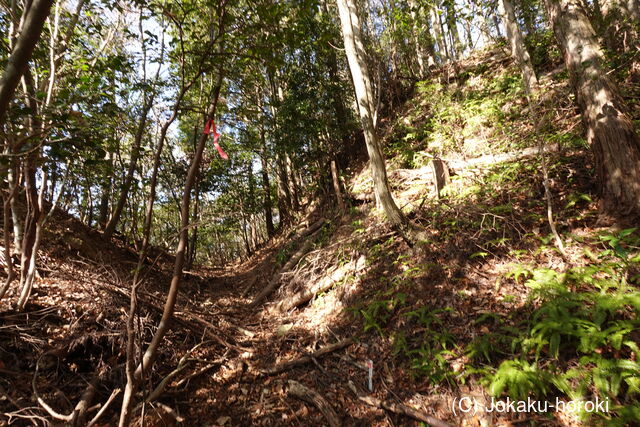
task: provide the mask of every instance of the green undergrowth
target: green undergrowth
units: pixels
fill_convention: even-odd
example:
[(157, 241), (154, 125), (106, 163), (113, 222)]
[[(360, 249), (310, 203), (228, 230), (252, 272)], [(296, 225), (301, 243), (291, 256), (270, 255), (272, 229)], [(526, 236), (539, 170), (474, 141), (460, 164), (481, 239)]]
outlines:
[(457, 84), (443, 84), (437, 78), (420, 82), (416, 86), (417, 93), (406, 112), (397, 119), (387, 140), (387, 154), (391, 157), (397, 157), (403, 167), (421, 167), (429, 158), (419, 154), (422, 152), (442, 156), (452, 153), (459, 153), (469, 157), (494, 152), (507, 151), (531, 145), (531, 140), (526, 137), (527, 117), (522, 113), (525, 101), (520, 74), (513, 66), (505, 67), (499, 65), (489, 68), (479, 65), (462, 70), (457, 77)]
[[(576, 414), (585, 422), (624, 425), (640, 418), (640, 348), (640, 289), (640, 234), (635, 228), (616, 232), (601, 233), (585, 238), (581, 244), (585, 263), (562, 269), (538, 266), (525, 263), (514, 263), (502, 279), (526, 285), (528, 293), (525, 304), (509, 313), (485, 311), (477, 315), (467, 314), (468, 321), (477, 332), (471, 340), (450, 333), (448, 322), (452, 315), (458, 315), (453, 307), (434, 304), (415, 304), (411, 291), (415, 279), (435, 267), (429, 264), (416, 264), (401, 254), (393, 264), (402, 272), (383, 280), (385, 285), (367, 301), (351, 309), (362, 319), (364, 331), (374, 333), (391, 343), (393, 353), (417, 380), (425, 380), (433, 386), (444, 385), (454, 387), (472, 379), (479, 382), (493, 397), (525, 400), (529, 397), (540, 400), (555, 398), (576, 401), (609, 401), (609, 413), (583, 412)], [(382, 249), (380, 256), (390, 255)]]
[[(640, 406), (637, 399), (640, 394), (640, 321), (638, 317), (640, 310), (640, 235), (633, 228), (616, 233), (604, 233), (594, 237), (584, 249), (585, 255), (589, 260), (588, 264), (560, 270), (552, 268), (515, 265), (507, 277), (517, 281), (523, 281), (530, 290), (526, 305), (523, 309), (525, 320), (515, 325), (500, 317), (492, 317), (494, 332), (481, 335), (467, 346), (466, 351), (472, 362), (469, 372), (477, 373), (492, 395), (498, 397), (506, 395), (520, 400), (531, 396), (540, 398), (559, 394), (573, 400), (610, 400), (610, 414), (597, 414), (600, 420), (622, 425), (640, 418)], [(585, 412), (580, 415), (584, 420), (595, 415)], [(595, 253), (590, 247), (603, 247)]]
[[(442, 200), (429, 200), (416, 215), (430, 232), (419, 245), (427, 256), (401, 254), (393, 238), (370, 246), (363, 241), (358, 249), (364, 251), (370, 266), (379, 268), (371, 274), (378, 283), (352, 310), (361, 321), (365, 332), (387, 342), (396, 361), (417, 381), (433, 387), (449, 387), (455, 389), (462, 384), (479, 384), (497, 398), (580, 401), (609, 401), (609, 413), (577, 413), (583, 422), (592, 424), (625, 425), (640, 418), (640, 320), (640, 234), (636, 229), (602, 232), (592, 231), (595, 215), (591, 182), (592, 167), (587, 156), (549, 154), (547, 160), (557, 226), (569, 249), (571, 262), (562, 261), (548, 230), (540, 159), (534, 158), (494, 165), (479, 175), (453, 177), (453, 183), (443, 191)], [(492, 272), (484, 291), (494, 301), (477, 308), (475, 297), (468, 294), (466, 271), (482, 267), (486, 263), (503, 265), (506, 273)], [(353, 223), (355, 231), (362, 227), (363, 218)], [(572, 147), (583, 142), (559, 141)]]

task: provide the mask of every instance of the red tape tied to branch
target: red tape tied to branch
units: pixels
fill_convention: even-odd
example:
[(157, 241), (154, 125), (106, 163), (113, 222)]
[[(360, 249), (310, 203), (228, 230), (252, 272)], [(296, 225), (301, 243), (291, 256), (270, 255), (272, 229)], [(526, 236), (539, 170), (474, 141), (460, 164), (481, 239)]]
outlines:
[(213, 141), (214, 145), (218, 152), (221, 158), (228, 160), (228, 156), (221, 147), (218, 142), (220, 135), (217, 131), (216, 126), (213, 120), (211, 118), (206, 122), (204, 132), (206, 135), (213, 134)]

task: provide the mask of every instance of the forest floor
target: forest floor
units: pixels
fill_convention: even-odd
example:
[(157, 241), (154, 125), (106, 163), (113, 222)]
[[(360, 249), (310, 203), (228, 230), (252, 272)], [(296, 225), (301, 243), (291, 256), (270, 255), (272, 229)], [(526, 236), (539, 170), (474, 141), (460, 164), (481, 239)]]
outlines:
[[(406, 408), (455, 425), (583, 425), (585, 414), (559, 410), (540, 413), (489, 413), (481, 408), (464, 413), (456, 405), (462, 398), (488, 406), (491, 394), (527, 396), (531, 391), (544, 400), (569, 399), (569, 389), (557, 383), (571, 376), (537, 379), (580, 366), (579, 356), (597, 354), (608, 360), (636, 360), (625, 344), (596, 343), (594, 352), (587, 352), (577, 334), (535, 335), (542, 328), (530, 319), (545, 320), (549, 301), (540, 290), (571, 299), (558, 289), (579, 273), (612, 280), (620, 273), (630, 285), (613, 296), (627, 299), (598, 325), (603, 330), (613, 322), (629, 322), (630, 300), (638, 295), (637, 261), (628, 261), (639, 246), (623, 220), (600, 216), (593, 187), (593, 164), (582, 139), (577, 114), (568, 97), (566, 82), (550, 72), (544, 79), (549, 110), (555, 114), (544, 126), (531, 124), (513, 67), (499, 50), (461, 66), (457, 88), (445, 89), (436, 82), (421, 85), (401, 113), (386, 124), (390, 180), (399, 205), (425, 233), (413, 248), (386, 226), (372, 200), (370, 178), (365, 165), (353, 169), (348, 186), (353, 207), (339, 214), (324, 204), (311, 203), (294, 227), (279, 234), (249, 259), (221, 269), (201, 267), (185, 274), (174, 321), (146, 386), (151, 391), (167, 378), (167, 387), (158, 399), (145, 405), (146, 425), (246, 426), (327, 425), (327, 418), (316, 405), (297, 398), (293, 380), (320, 394), (345, 426), (390, 426), (421, 425)], [(125, 324), (131, 275), (138, 256), (123, 242), (107, 240), (72, 217), (57, 213), (49, 224), (39, 265), (41, 276), (25, 312), (18, 313), (8, 304), (15, 299), (15, 289), (0, 305), (0, 424), (41, 425), (54, 419), (37, 402), (34, 391), (58, 413), (69, 414), (88, 383), (97, 375), (100, 379), (94, 403), (104, 402), (124, 381)], [(171, 277), (172, 257), (159, 251), (150, 255), (145, 284), (141, 290), (137, 327), (143, 340), (148, 341), (159, 317)], [(554, 219), (566, 247), (564, 256), (557, 250), (549, 230), (541, 158), (525, 150), (539, 147), (535, 134), (553, 148), (546, 156)], [(623, 421), (628, 407), (633, 415), (633, 382), (617, 384), (605, 377), (616, 412), (597, 416), (604, 422)], [(451, 182), (437, 198), (428, 159), (438, 154), (455, 166)], [(621, 343), (638, 342), (637, 316), (621, 333)], [(569, 328), (574, 315), (580, 325), (588, 321), (573, 304), (560, 328)], [(279, 286), (256, 305), (250, 303), (275, 277)], [(280, 271), (306, 241), (313, 243), (287, 271)], [(96, 425), (114, 425), (118, 414), (109, 410)], [(601, 383), (587, 384), (583, 397), (596, 396)], [(519, 363), (514, 376), (499, 377), (509, 366), (508, 361)], [(571, 292), (588, 297), (590, 290), (572, 284)], [(506, 161), (481, 155), (512, 152)], [(586, 361), (585, 372), (592, 372), (597, 363)], [(322, 225), (307, 236), (301, 236), (320, 221)], [(304, 290), (314, 292), (294, 303)], [(539, 346), (526, 346), (538, 337)], [(582, 300), (589, 308), (598, 302)]]

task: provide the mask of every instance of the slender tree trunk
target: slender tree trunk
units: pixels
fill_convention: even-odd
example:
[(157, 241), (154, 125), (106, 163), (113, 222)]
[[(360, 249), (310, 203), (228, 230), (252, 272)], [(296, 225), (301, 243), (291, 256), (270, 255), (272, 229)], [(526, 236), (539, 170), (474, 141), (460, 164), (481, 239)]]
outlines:
[(278, 199), (278, 208), (280, 220), (279, 228), (288, 225), (291, 221), (291, 213), (292, 209), (291, 196), (289, 191), (285, 161), (282, 154), (276, 154), (277, 177)]
[(595, 156), (597, 174), (605, 211), (640, 214), (640, 140), (627, 113), (627, 107), (619, 94), (618, 89), (605, 70), (605, 57), (597, 41), (594, 30), (579, 0), (545, 0), (548, 15), (559, 43), (564, 53), (565, 62), (570, 73), (578, 104), (587, 132), (587, 137)]
[(454, 0), (445, 0), (444, 2), (446, 13), (446, 21), (448, 29), (449, 34), (451, 38), (451, 49), (453, 53), (452, 57), (455, 59), (462, 57), (463, 49), (458, 30), (457, 25), (457, 13), (456, 13)]
[(13, 267), (13, 263), (11, 251), (11, 244), (10, 223), (11, 220), (10, 215), (10, 202), (15, 196), (17, 192), (17, 186), (13, 186), (9, 183), (8, 191), (2, 195), (3, 209), (3, 239), (4, 251), (3, 255), (5, 259), (6, 271), (7, 276), (4, 283), (0, 289), (0, 301), (3, 299), (6, 293), (16, 276), (15, 271)]
[[(173, 275), (160, 323), (143, 357), (142, 362), (136, 369), (135, 375), (138, 380), (150, 370), (156, 357), (159, 345), (167, 331), (171, 319), (173, 315), (178, 290), (180, 285), (185, 258), (185, 250), (188, 242), (189, 216), (189, 209), (192, 189), (201, 163), (207, 138), (207, 134), (201, 134), (185, 182), (181, 204), (181, 222), (180, 235), (175, 259)], [(222, 84), (223, 76), (222, 65), (218, 71), (217, 82), (213, 92), (212, 100), (206, 115), (206, 119), (214, 119)], [(224, 26), (220, 24), (219, 37), (224, 37)], [(221, 42), (218, 51), (219, 55), (225, 50)], [(224, 14), (220, 15), (220, 21), (224, 22)], [(219, 7), (224, 11), (224, 2)]]
[(499, 0), (500, 10), (503, 20), (506, 34), (511, 46), (511, 54), (517, 62), (521, 70), (523, 77), (523, 82), (526, 94), (530, 95), (536, 87), (538, 83), (530, 58), (529, 54), (525, 46), (523, 37), (517, 22), (513, 6), (509, 0)]
[(195, 189), (194, 199), (193, 218), (191, 222), (193, 224), (189, 242), (188, 247), (188, 254), (186, 263), (185, 267), (187, 270), (191, 270), (193, 266), (197, 250), (198, 228), (197, 224), (199, 219), (199, 213), (200, 191), (199, 192), (200, 180), (198, 176), (194, 185)]
[(422, 31), (421, 24), (418, 20), (419, 12), (419, 6), (415, 0), (409, 0), (410, 13), (411, 17), (413, 43), (419, 70), (419, 77), (422, 79), (426, 77), (427, 67), (425, 63), (425, 57), (423, 48), (421, 42), (421, 35)]
[(345, 206), (340, 185), (340, 181), (339, 177), (335, 158), (332, 158), (330, 164), (334, 192), (336, 199), (340, 212), (343, 213), (346, 211)]
[[(132, 400), (138, 383), (142, 381), (153, 365), (160, 345), (167, 331), (174, 313), (177, 296), (182, 277), (185, 260), (185, 253), (189, 239), (190, 207), (191, 191), (200, 167), (208, 135), (203, 133), (198, 142), (187, 175), (180, 206), (181, 224), (171, 283), (166, 299), (161, 319), (152, 340), (143, 355), (139, 365), (135, 368), (135, 360), (133, 355), (134, 337), (134, 331), (131, 323), (137, 306), (136, 288), (132, 289), (130, 304), (129, 322), (127, 326), (127, 355), (126, 372), (127, 380), (120, 414), (119, 427), (125, 427), (130, 424)], [(221, 61), (218, 71), (216, 84), (213, 89), (211, 101), (204, 121), (214, 118), (223, 81), (223, 65)], [(217, 36), (219, 40), (218, 58), (222, 58), (221, 54), (224, 50), (226, 0), (218, 2), (218, 32)], [(182, 97), (178, 96), (172, 116), (163, 128), (165, 133), (161, 133), (161, 140), (154, 159), (154, 171), (157, 172), (163, 141), (169, 126), (177, 114)], [(155, 184), (153, 180), (147, 205), (144, 229), (150, 229), (155, 191)], [(143, 233), (143, 250), (145, 251), (148, 244), (148, 232)], [(141, 269), (140, 257), (136, 274)], [(183, 97), (187, 89), (183, 88), (180, 93)], [(134, 287), (139, 282), (135, 276)]]
[(445, 60), (451, 60), (451, 55), (450, 55), (443, 29), (441, 17), (437, 4), (432, 6), (430, 10), (431, 14), (432, 24), (437, 45), (442, 62), (445, 62)]
[[(45, 217), (44, 212), (44, 195), (46, 191), (47, 175), (43, 169), (42, 181), (40, 190), (37, 194), (36, 204), (33, 208), (32, 216), (28, 216), (29, 228), (30, 232), (29, 236), (31, 240), (28, 245), (23, 242), (23, 249), (28, 249), (23, 251), (23, 260), (21, 274), (21, 291), (17, 306), (19, 311), (24, 310), (32, 290), (36, 274), (37, 255), (41, 239), (43, 226)], [(36, 184), (33, 182), (34, 188)]]
[(9, 187), (18, 189), (16, 195), (9, 200), (11, 211), (11, 217), (13, 226), (14, 248), (13, 247), (15, 253), (21, 253), (22, 251), (23, 225), (21, 219), (17, 200), (19, 196), (20, 192), (19, 190), (22, 178), (15, 158), (12, 158), (8, 173), (8, 179)]
[(295, 168), (291, 159), (290, 155), (287, 153), (285, 157), (286, 161), (287, 186), (289, 191), (288, 191), (291, 196), (292, 209), (296, 212), (300, 211), (300, 202), (298, 189), (295, 177)]
[[(127, 200), (132, 183), (139, 158), (148, 118), (148, 114), (153, 106), (157, 91), (156, 87), (158, 83), (164, 57), (164, 38), (161, 47), (161, 55), (154, 81), (150, 94), (146, 94), (141, 114), (131, 150), (131, 155), (127, 171), (123, 183), (120, 194), (112, 215), (107, 224), (104, 230), (104, 236), (109, 239), (115, 230), (118, 223)], [(141, 19), (139, 24), (142, 41), (143, 55), (143, 67), (146, 67), (146, 52)]]
[(33, 0), (26, 14), (23, 26), (15, 46), (9, 58), (2, 76), (0, 80), (0, 129), (4, 128), (4, 123), (9, 106), (14, 97), (15, 91), (22, 77), (27, 70), (28, 64), (36, 45), (40, 38), (45, 21), (49, 15), (53, 0)]
[(271, 238), (275, 234), (275, 229), (273, 224), (272, 207), (270, 184), (268, 171), (267, 152), (264, 127), (261, 126), (260, 132), (261, 144), (261, 151), (260, 155), (261, 163), (261, 172), (263, 191), (264, 194), (263, 199), (263, 206), (265, 217), (265, 224), (268, 238)]
[(366, 65), (364, 48), (357, 11), (353, 0), (338, 0), (338, 6), (345, 48), (355, 90), (359, 113), (364, 132), (373, 180), (375, 193), (381, 204), (389, 222), (395, 227), (405, 229), (408, 225), (408, 221), (402, 212), (397, 206), (394, 201), (389, 187), (384, 159), (374, 124), (374, 113), (375, 109), (371, 84)]
[(108, 161), (109, 165), (105, 174), (102, 178), (101, 192), (100, 196), (98, 224), (100, 228), (104, 230), (108, 222), (109, 218), (109, 203), (111, 195), (111, 188), (113, 180), (112, 176), (113, 164), (113, 153), (109, 151), (108, 157)]

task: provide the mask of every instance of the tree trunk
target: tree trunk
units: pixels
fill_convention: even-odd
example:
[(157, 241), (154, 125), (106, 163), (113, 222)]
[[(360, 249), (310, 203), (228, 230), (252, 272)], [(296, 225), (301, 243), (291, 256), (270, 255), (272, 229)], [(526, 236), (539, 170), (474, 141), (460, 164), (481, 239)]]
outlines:
[[(161, 47), (161, 55), (154, 81), (154, 87), (151, 88), (151, 93), (145, 95), (145, 101), (143, 105), (140, 118), (134, 139), (129, 164), (126, 175), (124, 179), (119, 197), (111, 217), (104, 230), (104, 236), (109, 239), (115, 230), (118, 223), (127, 200), (140, 154), (142, 142), (146, 128), (149, 113), (153, 105), (157, 91), (155, 87), (158, 83), (164, 57), (164, 38)], [(139, 24), (142, 41), (143, 59), (143, 71), (146, 77), (146, 54), (144, 36), (141, 19)]]
[(604, 209), (613, 213), (640, 213), (640, 139), (634, 130), (633, 124), (626, 112), (627, 108), (619, 94), (618, 89), (605, 70), (605, 57), (596, 39), (594, 30), (579, 0), (545, 0), (548, 15), (559, 43), (564, 53), (565, 62), (570, 73), (578, 104), (587, 132), (587, 137), (595, 156), (596, 168)]
[(421, 37), (422, 30), (420, 22), (418, 21), (419, 11), (419, 6), (415, 0), (409, 0), (410, 13), (412, 24), (412, 35), (414, 48), (419, 71), (419, 78), (423, 79), (426, 75), (427, 69), (424, 52), (421, 42)]
[(291, 196), (292, 207), (295, 213), (296, 212), (300, 211), (300, 202), (298, 188), (296, 181), (295, 174), (296, 173), (294, 165), (289, 154), (286, 154), (286, 161), (287, 183), (288, 189)]
[(408, 225), (407, 219), (394, 202), (388, 183), (385, 163), (374, 125), (374, 115), (375, 109), (371, 84), (366, 65), (362, 34), (355, 4), (353, 0), (338, 0), (338, 6), (345, 48), (355, 90), (359, 113), (364, 132), (373, 180), (375, 193), (381, 204), (389, 222), (395, 227), (403, 229)]
[(332, 177), (333, 187), (339, 209), (342, 214), (346, 211), (344, 201), (341, 190), (339, 177), (335, 158), (332, 158), (330, 164), (331, 173)]
[(100, 196), (98, 224), (100, 228), (104, 230), (108, 222), (109, 218), (109, 203), (111, 195), (111, 188), (113, 180), (112, 176), (113, 164), (113, 153), (109, 151), (108, 157), (108, 161), (109, 165), (108, 169), (102, 179), (101, 192)]
[(25, 11), (26, 15), (23, 27), (16, 44), (9, 58), (0, 82), (0, 129), (3, 128), (7, 112), (10, 104), (14, 97), (15, 91), (22, 77), (26, 71), (28, 64), (36, 45), (40, 38), (44, 23), (49, 15), (53, 0), (33, 0), (29, 9)]
[(451, 42), (450, 46), (453, 53), (452, 55), (453, 59), (457, 59), (461, 57), (463, 50), (458, 31), (457, 24), (457, 17), (454, 0), (445, 0), (444, 2), (446, 13), (446, 21), (448, 29), (449, 34), (451, 38)]
[(286, 165), (282, 155), (278, 154), (276, 155), (277, 175), (278, 201), (279, 220), (279, 228), (288, 225), (291, 221), (291, 209), (292, 211), (291, 197), (289, 190), (287, 179)]
[(523, 82), (526, 94), (530, 95), (536, 87), (538, 83), (530, 58), (529, 54), (525, 47), (523, 37), (517, 22), (513, 6), (509, 0), (500, 0), (499, 5), (505, 28), (505, 31), (511, 47), (511, 54), (517, 62), (521, 70), (523, 77)]
[(435, 38), (439, 53), (441, 61), (444, 62), (451, 59), (451, 58), (444, 33), (439, 9), (436, 3), (430, 10), (431, 14), (432, 25), (434, 32)]
[(261, 144), (261, 151), (260, 155), (261, 163), (261, 173), (263, 190), (264, 194), (263, 199), (263, 206), (265, 217), (265, 224), (268, 238), (271, 238), (275, 234), (275, 229), (273, 224), (272, 207), (270, 184), (268, 171), (267, 152), (264, 127), (261, 126), (260, 132)]
[(9, 167), (8, 176), (8, 182), (11, 189), (16, 188), (17, 192), (14, 197), (10, 198), (11, 216), (13, 227), (14, 245), (13, 249), (15, 253), (22, 253), (22, 248), (23, 226), (20, 216), (17, 199), (18, 199), (20, 193), (19, 189), (21, 185), (22, 178), (15, 158), (13, 158)]

